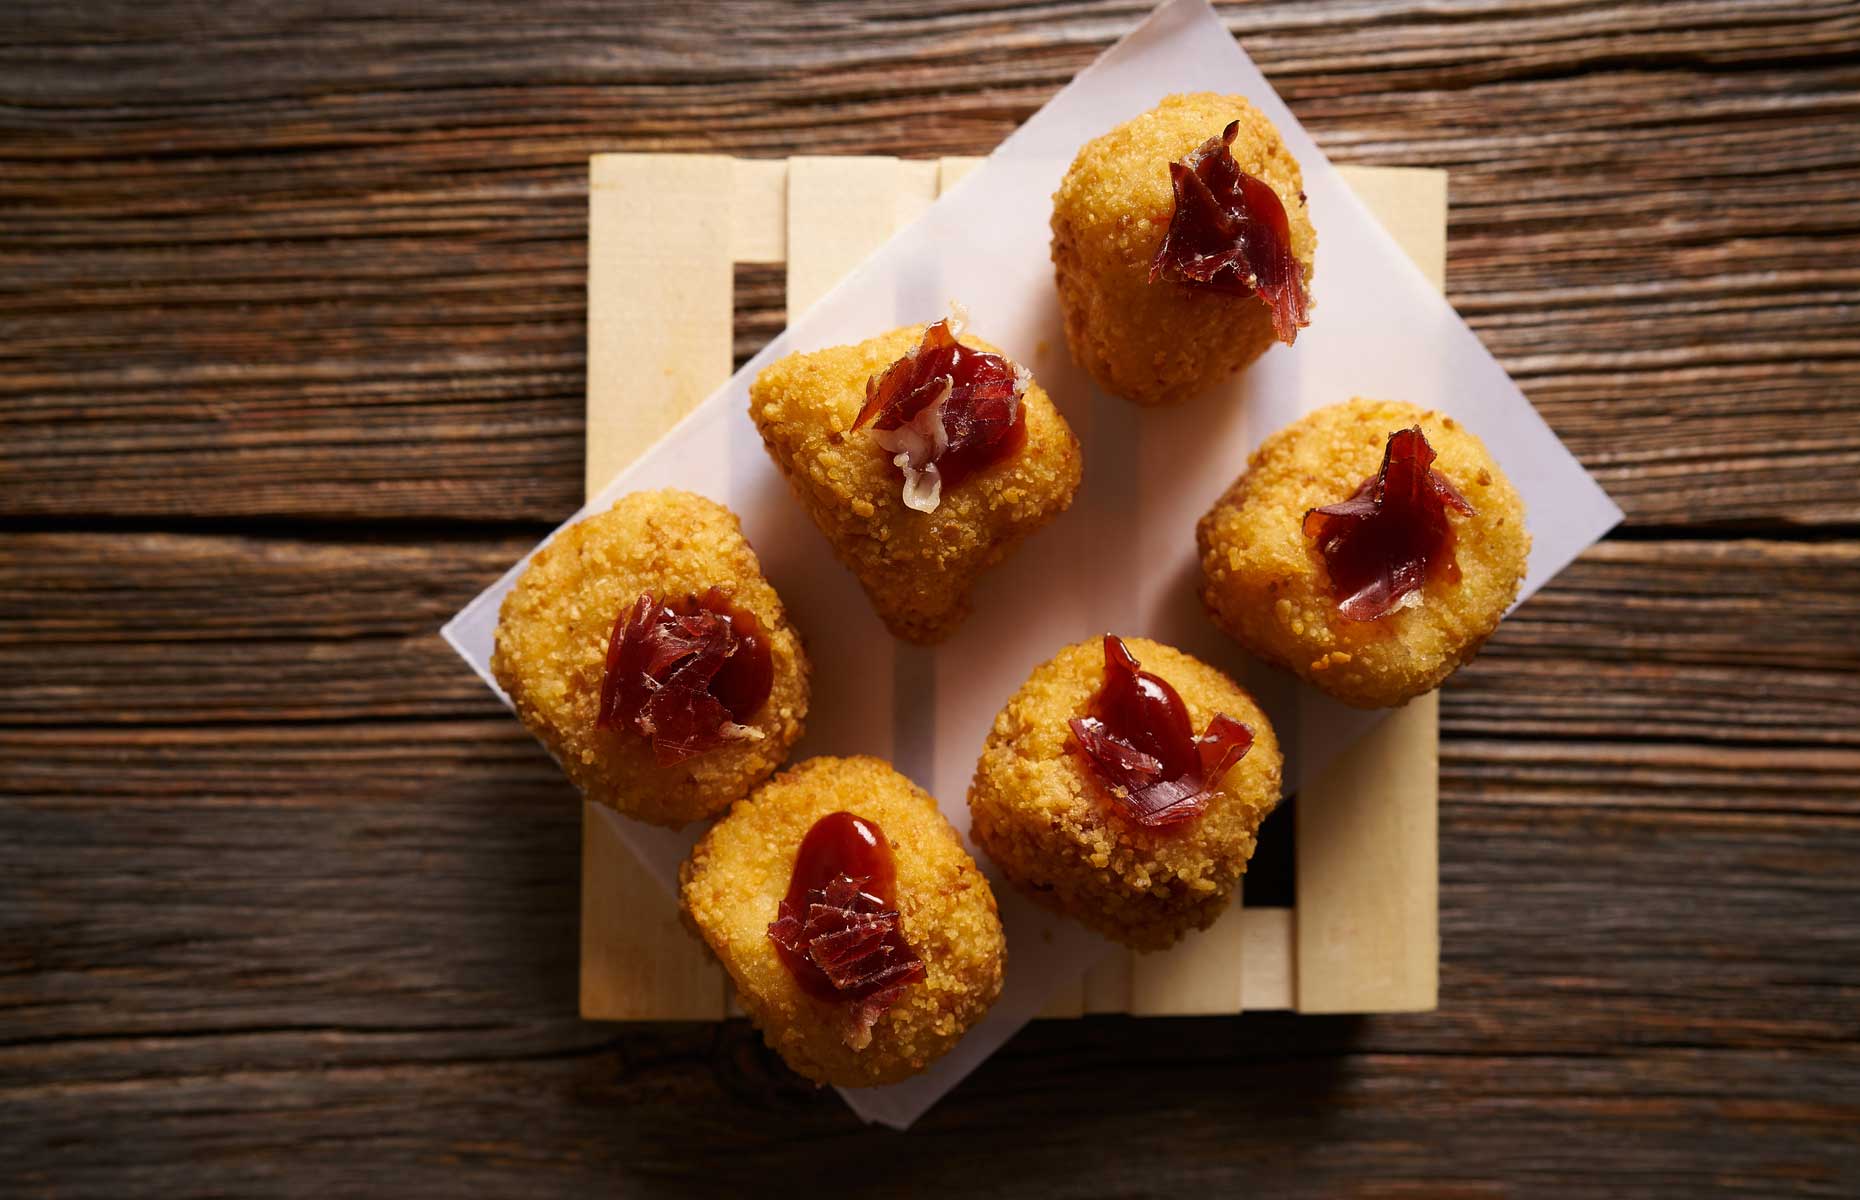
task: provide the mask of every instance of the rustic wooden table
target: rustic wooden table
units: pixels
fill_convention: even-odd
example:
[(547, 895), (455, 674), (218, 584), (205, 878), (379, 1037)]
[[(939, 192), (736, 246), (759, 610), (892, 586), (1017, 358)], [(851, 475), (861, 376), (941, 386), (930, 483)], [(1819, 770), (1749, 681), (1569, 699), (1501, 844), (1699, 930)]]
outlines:
[[(746, 1191), (810, 1176), (981, 1195), (1674, 1193), (1854, 1195), (1860, 1188), (1860, 104), (1860, 15), (1850, 3), (1271, 4), (1225, 10), (1231, 25), (1336, 160), (1451, 169), (1450, 295), (1630, 519), (1513, 619), (1444, 694), (1441, 1011), (1428, 1017), (1048, 1021), (1026, 1032), (907, 1137), (861, 1128), (838, 1101), (786, 1076), (744, 1025), (597, 1026), (575, 1019), (577, 804), (557, 771), (433, 635), (442, 619), (580, 501), (586, 158), (602, 149), (930, 155), (986, 151), (1142, 14), (1146, 0), (1038, 4), (496, 3), (213, 5), (96, 0), (0, 11), (0, 1165), (9, 1192), (75, 1195)], [(743, 270), (739, 355), (777, 328), (780, 274)]]

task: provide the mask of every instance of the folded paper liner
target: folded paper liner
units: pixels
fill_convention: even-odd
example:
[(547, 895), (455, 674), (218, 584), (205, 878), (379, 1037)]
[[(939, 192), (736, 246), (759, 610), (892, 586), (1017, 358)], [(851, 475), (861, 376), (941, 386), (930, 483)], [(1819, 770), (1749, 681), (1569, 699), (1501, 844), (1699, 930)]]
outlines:
[[(889, 759), (932, 794), (958, 830), (967, 832), (966, 785), (995, 712), (1034, 667), (1062, 646), (1109, 630), (1168, 642), (1256, 683), (1262, 676), (1206, 621), (1195, 594), (1194, 523), (1265, 436), (1311, 410), (1357, 395), (1405, 399), (1450, 413), (1480, 435), (1524, 498), (1534, 540), (1522, 601), (1619, 520), (1620, 511), (1561, 444), (1464, 323), (1355, 197), (1203, 0), (1168, 0), (1013, 134), (984, 163), (842, 281), (570, 519), (579, 519), (631, 491), (674, 486), (706, 494), (735, 510), (797, 626), (808, 636), (815, 681), (807, 735), (795, 755), (868, 753)], [(974, 613), (950, 641), (929, 650), (891, 640), (765, 454), (747, 412), (748, 387), (762, 367), (787, 353), (858, 341), (893, 327), (942, 317), (953, 298), (968, 305), (972, 328), (1029, 367), (1062, 408), (1085, 447), (1085, 478), (1071, 510), (981, 581)], [(1098, 392), (1067, 357), (1048, 256), (1050, 197), (1080, 145), (1176, 91), (1242, 93), (1274, 121), (1303, 170), (1311, 220), (1319, 232), (1312, 323), (1293, 348), (1275, 347), (1222, 391), (1172, 409), (1142, 410)], [(905, 1128), (1035, 1015), (1055, 988), (1075, 982), (1106, 948), (1094, 934), (1032, 906), (980, 861), (994, 884), (1008, 936), (1008, 980), (998, 1004), (951, 1052), (912, 1080), (882, 1088), (840, 1089), (862, 1119)], [(1283, 680), (1260, 694), (1286, 747), (1288, 793), (1381, 720)], [(443, 635), (495, 691), (489, 665), (498, 610), (528, 556), (447, 624)], [(648, 872), (669, 890), (699, 829), (666, 831), (602, 811)]]

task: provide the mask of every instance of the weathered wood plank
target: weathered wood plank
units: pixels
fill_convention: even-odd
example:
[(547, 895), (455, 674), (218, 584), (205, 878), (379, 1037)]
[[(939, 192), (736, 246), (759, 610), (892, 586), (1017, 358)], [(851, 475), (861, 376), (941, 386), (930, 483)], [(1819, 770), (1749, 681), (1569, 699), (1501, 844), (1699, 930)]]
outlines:
[(1696, 746), (1794, 744), (1852, 748), (1860, 744), (1860, 640), (1847, 610), (1860, 586), (1860, 543), (1838, 542), (1799, 545), (1742, 541), (1603, 543), (1506, 621), (1481, 657), (1443, 692), (1443, 727), (1449, 736), (1685, 740)]
[[(0, 857), (7, 963), (4, 1005), (8, 1027), (37, 1037), (151, 1036), (288, 1027), (454, 1029), (513, 1025), (573, 1013), (578, 805), (559, 773), (513, 722), (491, 720), (317, 726), (303, 729), (11, 730), (0, 733)], [(1441, 905), (1445, 970), (1441, 1013), (1400, 1029), (1436, 1032), (1407, 1047), (1559, 1050), (1593, 1037), (1747, 1045), (1832, 1040), (1860, 1034), (1860, 905), (1860, 798), (1787, 808), (1692, 800), (1655, 773), (1480, 771), (1477, 755), (1502, 767), (1506, 752), (1473, 744), (1443, 773)], [(1742, 763), (1729, 756), (1691, 762), (1684, 773), (1707, 792), (1729, 792)], [(1770, 751), (1769, 780), (1812, 773), (1815, 752)], [(1581, 996), (1612, 996), (1609, 1027), (1599, 1028)], [(1569, 743), (1569, 758), (1606, 759), (1606, 743)], [(1520, 1007), (1503, 1025), (1485, 1023), (1497, 1002)]]
[[(610, 1031), (573, 1020), (576, 803), (554, 768), (514, 724), (495, 721), (322, 727), (297, 731), (9, 731), (0, 736), (0, 1028), (0, 1141), (23, 1152), (33, 1182), (77, 1191), (176, 1189), (183, 1161), (233, 1188), (253, 1157), (288, 1153), (303, 1182), (348, 1178), (325, 1146), (381, 1171), (406, 1156), (427, 1190), (570, 1185), (597, 1168), (623, 1180), (684, 1175), (697, 1162), (721, 1186), (772, 1163), (814, 1161), (825, 1143), (876, 1154), (834, 1099), (798, 1087), (740, 1025)], [(1550, 793), (1530, 779), (1465, 781), (1449, 771), (1442, 784), (1443, 1008), (1428, 1017), (1142, 1023), (1066, 1023), (1022, 1035), (910, 1138), (883, 1143), (922, 1182), (949, 1134), (994, 1164), (978, 1194), (1086, 1195), (1120, 1190), (1129, 1158), (1167, 1150), (1174, 1178), (1270, 1180), (1288, 1145), (1308, 1144), (1318, 1166), (1283, 1177), (1291, 1190), (1320, 1195), (1355, 1175), (1524, 1182), (1613, 1176), (1615, 1193), (1643, 1171), (1645, 1187), (1793, 1161), (1812, 1194), (1838, 1194), (1855, 1169), (1860, 1071), (1860, 828), (1855, 816), (1654, 809), (1666, 799), (1642, 781), (1600, 781), (1584, 796)], [(1121, 1137), (1126, 1153), (1061, 1171), (1016, 1120), (1040, 1096), (1041, 1126), (1090, 1146)], [(1157, 1133), (1132, 1140), (1122, 1098), (1153, 1095)], [(770, 1144), (755, 1130), (770, 1120), (798, 1138)], [(1456, 1130), (1477, 1127), (1477, 1146), (1461, 1155)], [(1057, 1173), (1032, 1189), (1029, 1163)], [(1216, 1147), (1253, 1146), (1239, 1162)]]
[[(529, 534), (405, 544), (136, 534), (0, 535), (0, 725), (247, 723), (480, 716), (499, 711), (476, 680), (435, 638), (439, 625), (532, 542)], [(1449, 737), (1643, 741), (1729, 747), (1778, 744), (1860, 750), (1860, 545), (1844, 541), (1798, 543), (1683, 541), (1604, 542), (1506, 621), (1484, 653), (1443, 692), (1442, 719)]]
[[(1144, 0), (1083, 0), (1061, 6), (988, 7), (930, 0), (902, 14), (877, 0), (831, 0), (792, 10), (751, 0), (648, 0), (620, 12), (567, 3), (532, 4), (517, 20), (482, 22), (483, 3), (452, 0), (398, 12), (351, 1), (325, 5), (313, 23), (288, 12), (202, 15), (184, 6), (107, 1), (7, 13), (8, 48), (0, 52), (13, 94), (47, 108), (92, 107), (127, 92), (163, 106), (196, 105), (206, 119), (207, 82), (225, 87), (224, 98), (260, 109), (327, 92), (359, 105), (396, 88), (440, 94), (402, 114), (406, 129), (431, 129), (443, 118), (448, 89), (500, 86), (517, 89), (518, 112), (533, 117), (555, 112), (534, 99), (535, 91), (574, 82), (651, 86), (662, 99), (677, 85), (718, 87), (761, 75), (784, 83), (812, 82), (819, 107), (843, 103), (832, 70), (866, 70), (890, 85), (864, 100), (914, 88), (922, 77), (948, 73), (974, 84), (1014, 85), (1014, 63), (1041, 51), (1069, 77), (1153, 7)], [(1752, 8), (1735, 0), (1651, 0), (1575, 9), (1554, 0), (1523, 0), (1451, 10), (1407, 0), (1316, 7), (1292, 2), (1222, 6), (1229, 26), (1293, 90), (1334, 91), (1347, 77), (1374, 72), (1398, 92), (1430, 77), (1458, 87), (1491, 80), (1555, 81), (1581, 70), (1801, 63), (1839, 55), (1860, 41), (1860, 28), (1840, 0)], [(102, 30), (118, 33), (117, 75), (89, 71)], [(168, 55), (183, 46), (194, 56), (196, 72), (173, 72)], [(125, 124), (124, 114), (105, 109), (90, 116), (102, 128)], [(705, 113), (688, 111), (684, 128), (698, 127)], [(775, 112), (750, 127), (783, 124)]]
[(437, 638), (438, 627), (547, 531), (488, 539), (454, 538), (400, 545), (143, 534), (97, 536), (82, 534), (0, 535), (0, 716), (3, 723), (241, 722), (343, 719), (345, 715), (384, 719), (496, 711), (496, 702)]
[[(1140, 12), (1140, 4), (1084, 4), (996, 13), (932, 4), (913, 14), (847, 3), (776, 15), (738, 4), (615, 15), (534, 5), (523, 21), (469, 21), (438, 7), (420, 16), (203, 26), (162, 11), (106, 10), (143, 37), (112, 51), (84, 43), (100, 18), (88, 8), (0, 17), (30, 31), (30, 50), (0, 51), (0, 329), (0, 512), (558, 519), (578, 502), (586, 156), (598, 150), (941, 154), (985, 152)], [(1339, 160), (1450, 167), (1453, 177), (1452, 298), (1638, 522), (1860, 521), (1860, 337), (1856, 332), (1860, 144), (1845, 134), (1860, 115), (1860, 24), (1838, 3), (1759, 9), (1713, 2), (1573, 8), (1550, 2), (1445, 14), (1420, 6), (1246, 6), (1229, 20)], [(173, 72), (160, 47), (185, 33), (191, 69)], [(739, 327), (739, 356), (771, 326)]]
[[(610, 1048), (528, 1060), (377, 1066), (284, 1073), (245, 1070), (59, 1089), (42, 1102), (46, 1120), (15, 1141), (29, 1156), (15, 1186), (69, 1196), (196, 1193), (205, 1177), (228, 1192), (311, 1195), (321, 1188), (366, 1194), (390, 1177), (397, 1196), (586, 1195), (590, 1190), (715, 1195), (758, 1194), (770, 1178), (811, 1172), (825, 1159), (853, 1178), (882, 1178), (969, 1197), (1149, 1195), (1163, 1161), (1184, 1187), (1215, 1187), (1235, 1179), (1274, 1195), (1493, 1196), (1576, 1192), (1617, 1196), (1732, 1194), (1851, 1195), (1856, 1165), (1851, 1056), (1700, 1051), (1683, 1047), (1607, 1056), (1440, 1056), (1360, 1053), (1348, 1021), (1162, 1021), (1151, 1061), (1116, 1065), (1129, 1087), (1151, 1097), (1149, 1129), (1133, 1137), (1117, 1096), (1089, 1086), (1060, 1086), (1028, 1066), (1068, 1059), (1104, 1068), (1105, 1058), (1079, 1047), (1079, 1034), (1126, 1036), (1128, 1023), (1103, 1020), (1044, 1024), (965, 1087), (962, 1102), (939, 1107), (907, 1139), (859, 1129), (831, 1096), (805, 1097), (739, 1061), (756, 1053), (738, 1028), (700, 1042), (688, 1033), (633, 1036)], [(1023, 1137), (1025, 1105), (1038, 1101), (1049, 1136)], [(125, 1136), (147, 1127), (159, 1111), (161, 1140)]]

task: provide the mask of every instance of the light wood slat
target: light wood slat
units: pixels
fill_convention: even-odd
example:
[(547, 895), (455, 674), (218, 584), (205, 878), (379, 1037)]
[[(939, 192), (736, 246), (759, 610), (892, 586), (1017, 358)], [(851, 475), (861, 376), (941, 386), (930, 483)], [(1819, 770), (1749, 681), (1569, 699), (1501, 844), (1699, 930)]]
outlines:
[[(1131, 975), (1127, 950), (1113, 949), (1103, 957), (1103, 963), (1075, 982), (1067, 982), (1055, 990), (1040, 1013), (1041, 1018), (1078, 1018), (1089, 1012), (1128, 1012), (1131, 1005)], [(985, 162), (987, 158), (938, 158), (937, 163), (937, 193), (947, 192)], [(1094, 993), (1092, 978), (1098, 971), (1105, 971)]]
[[(849, 157), (845, 158), (794, 158), (788, 163), (787, 220), (786, 314), (790, 324), (934, 199), (935, 163), (906, 161), (889, 157)], [(872, 689), (867, 714), (883, 735), (872, 743), (872, 752), (889, 757), (895, 699), (896, 647), (882, 662), (873, 664), (875, 679), (884, 683)], [(864, 614), (824, 609), (818, 619), (828, 628)], [(864, 597), (848, 595), (839, 603), (863, 609)]]
[[(787, 308), (790, 323), (888, 238), (923, 211), (938, 193), (979, 163), (980, 159), (917, 162), (882, 158), (792, 159), (788, 191), (788, 230), (789, 246)], [(1082, 984), (1059, 988), (1041, 1015), (1073, 1018), (1083, 1013)], [(889, 689), (875, 692), (891, 701)]]
[(1280, 907), (1257, 907), (1241, 910), (1244, 972), (1241, 979), (1241, 1005), (1243, 1010), (1280, 1010), (1296, 1008), (1296, 974), (1295, 970), (1296, 910)]
[[(1192, 936), (1165, 954), (1140, 955), (1116, 947), (1081, 979), (1077, 995), (1069, 985), (1056, 993), (1041, 1016), (1066, 1017), (1094, 1011), (1156, 1016), (1238, 1012), (1244, 1007), (1285, 1010), (1296, 1006), (1296, 913), (1285, 908), (1248, 912), (1238, 900), (1211, 930)], [(1438, 288), (1444, 279), (1447, 173), (1423, 168), (1340, 168), (1350, 187)], [(1356, 749), (1351, 756), (1364, 776), (1390, 774), (1411, 780), (1415, 790), (1403, 790), (1397, 803), (1434, 809), (1437, 782), (1434, 772), (1403, 772), (1404, 756), (1421, 752), (1421, 746), (1398, 739)], [(1413, 965), (1431, 978), (1437, 969), (1437, 923), (1429, 906), (1411, 914), (1426, 924), (1426, 934), (1414, 943), (1435, 945), (1434, 959)], [(977, 160), (945, 160), (945, 188), (973, 168)], [(1431, 870), (1422, 886), (1430, 895), (1437, 889), (1437, 872)], [(1343, 892), (1326, 898), (1338, 904), (1355, 893)], [(1249, 966), (1249, 954), (1259, 958), (1257, 978)], [(1431, 823), (1423, 834), (1431, 847), (1435, 835)], [(1359, 1011), (1373, 1011), (1373, 1002)]]
[[(1074, 983), (1065, 983), (1055, 990), (1039, 1014), (1041, 1018), (1069, 1019), (1095, 1012), (1128, 1012), (1130, 1004), (1130, 977), (1128, 952), (1115, 947), (1105, 954), (1100, 963)], [(979, 167), (986, 159), (979, 157), (945, 157), (939, 160), (939, 192), (946, 192)]]
[(1444, 289), (1449, 174), (1444, 170), (1382, 167), (1368, 168), (1343, 166), (1337, 169), (1352, 190), (1437, 289)]
[(1131, 1007), (1133, 962), (1135, 955), (1119, 947), (1115, 947), (1088, 970), (1083, 979), (1083, 1006), (1086, 1014), (1128, 1013)]
[[(1046, 1004), (1036, 1016), (1045, 1019), (1074, 1019), (1085, 1015), (1088, 1011), (1084, 978), (1082, 974), (1078, 979), (1062, 983), (1050, 992)], [(1114, 950), (1113, 957), (1119, 952)]]
[(584, 1018), (603, 1020), (719, 1020), (726, 1015), (727, 982), (720, 968), (681, 922), (677, 902), (643, 871), (595, 804), (583, 802), (579, 1012)]
[[(1430, 1010), (1437, 1004), (1439, 949), (1438, 920), (1438, 692), (1415, 701), (1390, 717), (1299, 796), (1296, 827), (1296, 1001), (1299, 1011), (1353, 1013)], [(1374, 171), (1344, 169), (1346, 179), (1438, 290), (1445, 287), (1446, 174), (1386, 168)]]
[(981, 157), (944, 157), (938, 160), (939, 168), (939, 194), (949, 190), (979, 167), (986, 159)]
[(1296, 999), (1298, 1011), (1312, 1013), (1431, 1011), (1437, 1004), (1439, 958), (1437, 804), (1438, 768), (1438, 692), (1419, 698), (1392, 715), (1361, 741), (1362, 751), (1343, 758), (1300, 795), (1296, 811)]
[[(629, 224), (590, 224), (590, 303), (589, 462), (609, 464), (603, 482), (649, 445), (672, 421), (656, 428), (610, 418), (631, 406), (633, 392), (661, 375), (693, 382), (698, 400), (726, 380), (732, 303), (729, 261), (787, 261), (790, 320), (934, 200), (940, 165), (883, 158), (797, 161), (720, 160), (729, 177), (722, 181), (713, 160), (701, 160), (696, 172), (671, 163), (664, 182), (653, 176), (662, 156), (600, 156), (595, 161), (591, 205)], [(739, 1012), (727, 980), (677, 922), (675, 903), (633, 866), (632, 857), (597, 810), (584, 811), (582, 1013), (600, 1019), (715, 1019)], [(596, 380), (597, 338), (612, 336), (607, 314), (617, 313), (631, 337), (666, 354), (676, 354), (679, 341), (671, 323), (692, 319), (678, 304), (655, 306), (662, 293), (648, 286), (625, 289), (626, 273), (611, 269), (606, 240), (619, 227), (635, 242), (621, 264), (636, 261), (641, 243), (665, 260), (678, 253), (725, 256), (722, 297), (708, 292), (712, 317), (696, 327), (715, 326), (718, 312), (726, 351), (721, 361), (671, 362), (636, 353)], [(692, 214), (667, 211), (697, 187), (712, 189)], [(708, 206), (718, 195), (730, 201), (721, 218)], [(628, 379), (625, 370), (654, 371), (651, 378)]]
[[(591, 160), (589, 254), (586, 488), (595, 492), (730, 375), (733, 314), (732, 217), (736, 165), (722, 156), (601, 156)], [(616, 1020), (721, 1019), (727, 990), (720, 968), (680, 925), (676, 903), (642, 870), (595, 805), (583, 804), (580, 1007), (583, 1017)]]
[(1163, 955), (1117, 954), (1097, 966), (1087, 977), (1088, 1009), (1094, 988), (1110, 991), (1121, 985), (1126, 998), (1122, 1011), (1144, 1016), (1205, 1015), (1253, 1010), (1283, 1010), (1296, 1008), (1295, 958), (1296, 912), (1284, 907), (1247, 908), (1239, 897), (1209, 931), (1195, 935)]
[(911, 161), (883, 157), (799, 158), (789, 161), (788, 206), (787, 312), (791, 323), (900, 228), (921, 213), (935, 197), (938, 169), (934, 161)]
[(781, 264), (787, 260), (787, 204), (788, 164), (786, 159), (735, 159), (733, 163), (733, 190), (731, 208), (731, 257), (738, 264)]
[(1237, 896), (1234, 903), (1209, 929), (1196, 933), (1166, 952), (1132, 955), (1130, 1013), (1135, 1016), (1216, 1015), (1239, 1013), (1242, 1008), (1244, 968), (1244, 909)]
[[(1239, 898), (1211, 930), (1192, 936), (1165, 954), (1134, 955), (1130, 965), (1130, 1012), (1147, 1016), (1240, 1011), (1242, 997), (1252, 995), (1260, 1007), (1291, 1008), (1297, 989), (1288, 981), (1297, 917), (1293, 914), (1250, 922)], [(1342, 169), (1346, 182), (1437, 287), (1441, 286), (1445, 266), (1446, 176), (1441, 171), (1392, 168)], [(1433, 813), (1437, 785), (1432, 767), (1432, 717), (1426, 742), (1392, 737), (1359, 744), (1346, 757), (1351, 782), (1399, 777), (1407, 785), (1399, 790), (1381, 789), (1384, 804)], [(1327, 915), (1340, 915), (1350, 906), (1377, 904), (1377, 888), (1392, 882), (1385, 875), (1362, 872), (1356, 855), (1314, 850), (1313, 868), (1327, 884), (1323, 893)], [(1383, 915), (1387, 921), (1426, 919), (1425, 935), (1403, 925), (1400, 944), (1438, 946), (1432, 903), (1413, 905), (1397, 905)], [(1400, 882), (1431, 897), (1437, 889), (1437, 874), (1430, 866), (1423, 880), (1418, 864)], [(1327, 782), (1319, 782), (1314, 807), (1348, 814), (1348, 800), (1332, 801)], [(1256, 946), (1267, 962), (1257, 986), (1248, 984), (1247, 950)], [(1425, 829), (1413, 829), (1413, 837), (1426, 839), (1430, 863), (1435, 834), (1431, 820)], [(1432, 978), (1438, 957), (1412, 963), (1411, 969)], [(1379, 993), (1371, 991), (1358, 1011), (1374, 1011)], [(1412, 755), (1426, 754), (1429, 770), (1415, 770)], [(1307, 837), (1298, 834), (1301, 882)], [(1312, 970), (1333, 970), (1330, 960), (1317, 959)], [(1333, 968), (1348, 973), (1352, 967), (1346, 955)]]
[[(1076, 981), (1063, 984), (1054, 991), (1039, 1014), (1041, 1018), (1071, 1019), (1096, 1011), (1125, 1012), (1129, 1010), (1129, 976), (1127, 952), (1115, 948), (1105, 955), (1103, 969), (1108, 972), (1098, 988), (1098, 1006), (1094, 1007), (1089, 973)], [(978, 157), (944, 157), (938, 161), (939, 194), (947, 191), (980, 166), (986, 160)]]
[(728, 377), (732, 365), (733, 267), (730, 260), (732, 163), (721, 156), (601, 155), (590, 161), (586, 490), (594, 493)]

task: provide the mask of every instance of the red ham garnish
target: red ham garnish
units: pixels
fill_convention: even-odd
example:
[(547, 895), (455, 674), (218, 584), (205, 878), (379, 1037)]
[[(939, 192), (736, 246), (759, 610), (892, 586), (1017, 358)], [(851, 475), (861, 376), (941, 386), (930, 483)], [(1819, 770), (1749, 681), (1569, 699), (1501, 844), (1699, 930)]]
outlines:
[(904, 940), (895, 903), (895, 864), (887, 841), (877, 824), (843, 811), (824, 816), (812, 826), (799, 847), (786, 896), (778, 904), (777, 918), (766, 933), (801, 989), (818, 1000), (845, 1005), (847, 1044), (857, 1050), (870, 1044), (872, 1026), (910, 985), (925, 978), (925, 964)]
[(1031, 378), (1006, 358), (960, 345), (948, 319), (928, 326), (919, 345), (866, 382), (866, 401), (852, 427), (855, 431), (871, 424), (877, 442), (905, 477), (904, 501), (915, 510), (935, 511), (944, 487), (957, 487), (972, 474), (1016, 452), (1026, 441), (1025, 419), (1020, 401)]
[(1329, 576), (1332, 593), (1342, 615), (1352, 620), (1371, 621), (1407, 606), (1407, 597), (1417, 595), (1431, 576), (1439, 575), (1456, 584), (1461, 576), (1454, 553), (1455, 535), (1447, 509), (1471, 516), (1475, 510), (1449, 480), (1430, 467), (1437, 455), (1418, 426), (1390, 434), (1378, 475), (1366, 479), (1348, 500), (1309, 511), (1302, 522), (1305, 536), (1315, 539)]
[(1197, 817), (1230, 769), (1248, 752), (1254, 740), (1251, 728), (1223, 713), (1216, 713), (1201, 737), (1194, 736), (1186, 706), (1171, 684), (1141, 667), (1120, 638), (1109, 634), (1104, 636), (1105, 666), (1103, 683), (1089, 705), (1088, 715), (1072, 718), (1069, 724), (1075, 739), (1100, 781), (1110, 790), (1120, 812), (1139, 825), (1152, 828), (1172, 826)]
[(1151, 264), (1150, 281), (1167, 280), (1235, 296), (1257, 294), (1270, 310), (1278, 340), (1292, 345), (1298, 329), (1307, 325), (1309, 300), (1291, 242), (1291, 230), (1284, 206), (1271, 186), (1241, 170), (1229, 149), (1238, 132), (1237, 120), (1182, 161), (1169, 164), (1174, 196), (1174, 211), (1168, 231)]
[(664, 603), (648, 592), (616, 619), (608, 646), (596, 726), (603, 730), (631, 729), (650, 740), (659, 766), (672, 766), (731, 741), (760, 736), (746, 725), (768, 698), (773, 684), (773, 666), (766, 640), (755, 616), (734, 604), (715, 586), (702, 596)]

